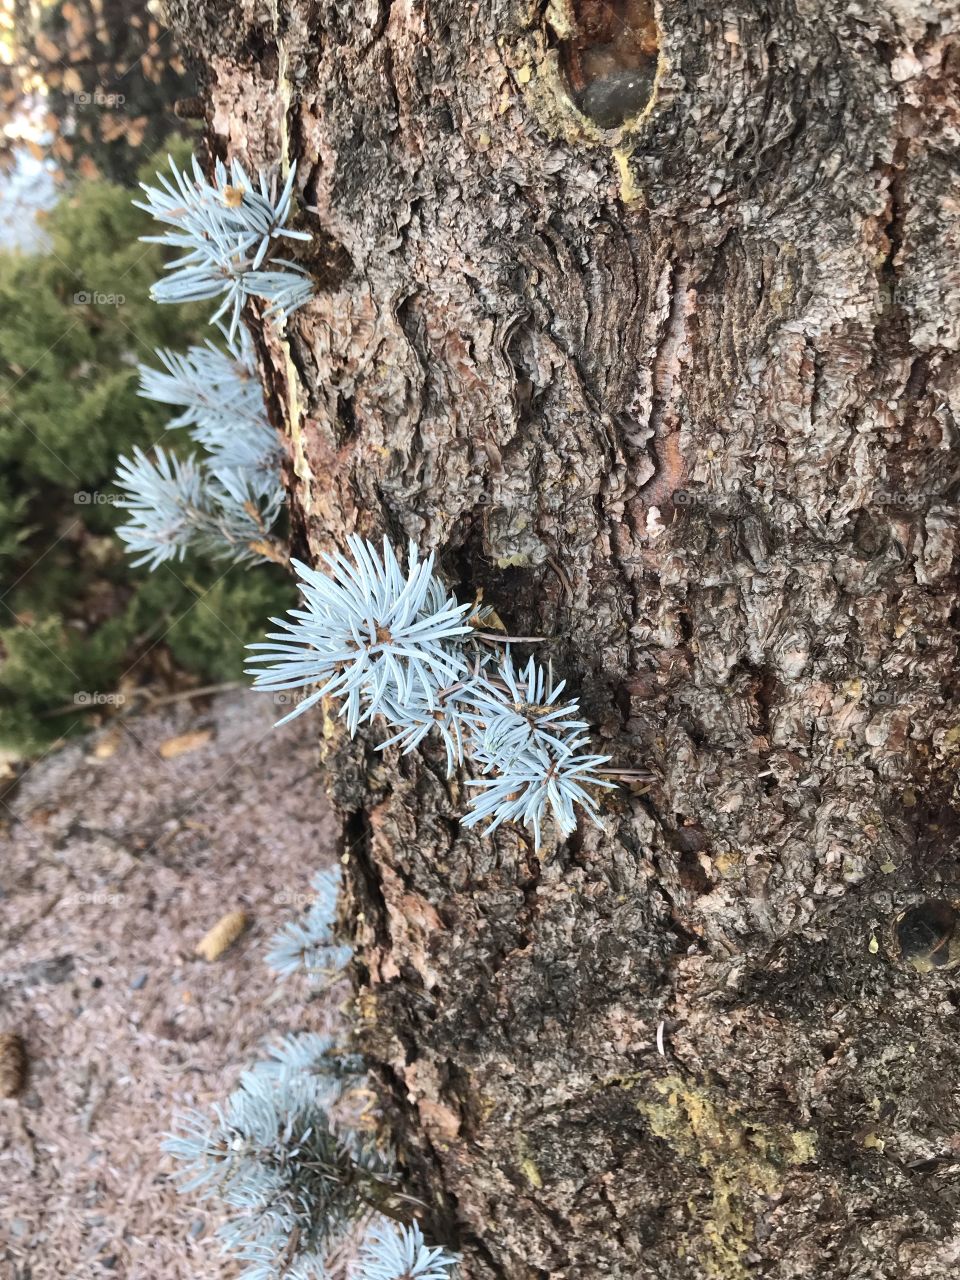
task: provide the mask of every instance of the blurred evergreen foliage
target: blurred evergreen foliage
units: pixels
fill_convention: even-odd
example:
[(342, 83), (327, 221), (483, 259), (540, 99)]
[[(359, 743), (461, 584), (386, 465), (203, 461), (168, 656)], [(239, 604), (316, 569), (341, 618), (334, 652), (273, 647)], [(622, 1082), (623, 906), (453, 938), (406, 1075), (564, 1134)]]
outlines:
[(212, 336), (205, 306), (159, 307), (148, 299), (150, 284), (162, 273), (162, 249), (138, 242), (138, 236), (155, 230), (147, 215), (131, 206), (129, 190), (104, 182), (85, 182), (54, 209), (48, 219), (53, 251), (42, 255), (0, 255), (0, 750), (32, 753), (64, 734), (91, 726), (98, 712), (91, 699), (76, 704), (76, 694), (103, 695), (144, 684), (175, 683), (180, 672), (210, 683), (241, 676), (243, 644), (263, 634), (266, 618), (290, 605), (295, 594), (283, 571), (268, 565), (234, 569), (190, 560), (149, 573), (131, 568), (114, 530), (124, 514), (111, 503), (117, 454), (158, 442), (183, 450), (182, 433), (164, 431), (171, 412), (137, 395), (137, 360), (152, 360), (155, 346), (184, 350), (190, 342)]

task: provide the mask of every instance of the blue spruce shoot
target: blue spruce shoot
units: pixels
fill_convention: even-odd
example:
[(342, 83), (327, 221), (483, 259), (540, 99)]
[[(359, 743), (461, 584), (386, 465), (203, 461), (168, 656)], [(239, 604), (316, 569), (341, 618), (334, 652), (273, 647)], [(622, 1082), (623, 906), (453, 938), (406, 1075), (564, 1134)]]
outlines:
[(157, 173), (158, 187), (141, 184), (146, 200), (134, 202), (171, 230), (143, 239), (187, 251), (167, 267), (169, 274), (152, 288), (152, 297), (163, 304), (224, 298), (212, 321), (228, 315), (230, 335), (236, 333), (246, 300), (255, 296), (269, 302), (268, 313), (287, 317), (314, 296), (310, 275), (293, 261), (273, 255), (280, 239), (310, 241), (310, 234), (289, 228), (295, 170), (293, 165), (282, 189), (262, 171), (255, 186), (237, 159), (228, 167), (216, 161), (213, 184), (207, 181), (195, 157), (192, 162), (192, 172), (181, 171), (168, 156), (172, 176)]

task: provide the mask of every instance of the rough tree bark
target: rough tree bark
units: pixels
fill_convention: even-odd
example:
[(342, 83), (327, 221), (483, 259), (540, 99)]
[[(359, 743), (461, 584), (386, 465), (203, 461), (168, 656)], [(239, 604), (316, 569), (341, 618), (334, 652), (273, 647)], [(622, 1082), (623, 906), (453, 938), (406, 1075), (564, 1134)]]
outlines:
[[(960, 992), (947, 968), (957, 882), (956, 530), (960, 404), (959, 6), (908, 0), (731, 0), (721, 8), (699, 0), (621, 1), (292, 0), (273, 8), (176, 1), (173, 20), (205, 68), (210, 146), (257, 164), (296, 160), (321, 292), (282, 332), (261, 325), (261, 358), (275, 416), (287, 439), (296, 550), (309, 557), (355, 529), (432, 546), (463, 598), (480, 589), (512, 631), (549, 637), (541, 650), (580, 694), (601, 746), (622, 764), (651, 766), (658, 782), (605, 799), (602, 822), (536, 854), (518, 829), (485, 839), (462, 830), (463, 780), (446, 781), (439, 751), (398, 759), (325, 724), (326, 777), (342, 815), (359, 943), (357, 1015), (434, 1236), (460, 1246), (471, 1280), (948, 1276), (960, 1258)], [(917, 973), (903, 959), (937, 940), (932, 973)]]

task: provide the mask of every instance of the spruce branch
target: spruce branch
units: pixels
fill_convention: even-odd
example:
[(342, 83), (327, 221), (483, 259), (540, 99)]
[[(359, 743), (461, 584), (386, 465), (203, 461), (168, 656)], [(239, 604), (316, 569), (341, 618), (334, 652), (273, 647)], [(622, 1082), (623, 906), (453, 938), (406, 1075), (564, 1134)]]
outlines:
[(580, 718), (578, 700), (559, 701), (566, 682), (554, 683), (552, 665), (544, 668), (531, 656), (523, 670), (517, 671), (509, 646), (493, 674), (484, 673), (477, 681), (471, 694), (478, 720), (484, 724), (486, 737), (498, 743), (498, 757), (502, 760), (530, 745), (541, 745), (552, 751), (562, 753), (572, 737), (588, 729), (588, 723)]
[(611, 758), (579, 751), (590, 742), (588, 737), (573, 738), (557, 753), (543, 744), (531, 743), (519, 750), (515, 748), (508, 725), (503, 725), (499, 741), (487, 730), (476, 755), (487, 763), (482, 766), (491, 776), (467, 780), (467, 785), (482, 792), (471, 801), (471, 811), (462, 820), (464, 826), (471, 827), (483, 821), (489, 821), (484, 834), (490, 834), (506, 821), (520, 821), (534, 832), (535, 848), (539, 848), (542, 838), (541, 824), (549, 808), (562, 835), (569, 835), (576, 827), (575, 805), (581, 807), (593, 821), (599, 823), (596, 801), (588, 788), (613, 788), (615, 783), (602, 776), (599, 769)]
[(152, 569), (169, 560), (182, 558), (201, 530), (208, 528), (212, 515), (208, 497), (204, 490), (204, 476), (194, 459), (180, 459), (157, 448), (153, 462), (135, 445), (132, 459), (120, 455), (116, 483), (126, 493), (117, 505), (131, 513), (129, 522), (119, 529), (119, 535), (139, 558), (132, 561), (135, 566), (146, 564)]
[(161, 304), (224, 298), (212, 321), (229, 314), (229, 333), (236, 334), (243, 306), (251, 296), (268, 301), (268, 312), (285, 318), (312, 298), (314, 290), (310, 275), (296, 263), (270, 254), (279, 239), (310, 241), (311, 235), (286, 226), (291, 214), (295, 165), (281, 189), (261, 170), (256, 187), (236, 158), (227, 168), (220, 159), (215, 164), (213, 184), (206, 180), (195, 156), (189, 174), (168, 157), (171, 175), (157, 174), (158, 187), (141, 184), (146, 199), (133, 202), (171, 229), (160, 235), (143, 237), (145, 241), (186, 250), (182, 257), (167, 265), (168, 276), (155, 284), (150, 295)]
[[(487, 821), (489, 833), (506, 821), (519, 821), (529, 828), (539, 849), (544, 818), (551, 812), (562, 835), (576, 829), (575, 806), (598, 822), (595, 791), (615, 786), (605, 766), (611, 757), (590, 753), (587, 721), (581, 719), (578, 700), (562, 698), (565, 684), (532, 658), (518, 670), (508, 647), (494, 668), (493, 655), (479, 644), (475, 622), (485, 622), (490, 610), (458, 603), (434, 572), (432, 554), (422, 562), (415, 544), (410, 544), (406, 574), (386, 538), (381, 549), (354, 534), (348, 541), (352, 560), (343, 555), (325, 556), (328, 574), (297, 563), (305, 607), (273, 622), (284, 630), (268, 634), (267, 641), (249, 646), (260, 663), (248, 669), (257, 689), (284, 690), (317, 685), (281, 723), (301, 714), (325, 696), (340, 698), (351, 736), (362, 723), (381, 716), (394, 730), (380, 746), (413, 751), (435, 728), (446, 750), (448, 776), (468, 758), (485, 776), (467, 782), (479, 792), (463, 825)], [(285, 966), (295, 969), (311, 940), (295, 929), (289, 933)]]
[(427, 1247), (419, 1224), (415, 1222), (408, 1226), (396, 1226), (387, 1222), (372, 1230), (361, 1252), (358, 1280), (449, 1280), (451, 1271), (459, 1261), (458, 1256), (441, 1247)]
[(226, 352), (208, 341), (204, 345), (191, 347), (183, 354), (160, 348), (155, 353), (163, 368), (159, 369), (139, 363), (140, 396), (178, 408), (182, 411), (167, 424), (168, 429), (185, 428), (193, 441), (210, 454), (216, 466), (277, 474), (281, 454), (276, 434), (268, 421), (262, 388), (257, 377), (251, 344), (242, 326), (235, 340), (228, 339)]
[(262, 558), (287, 563), (287, 553), (271, 535), (285, 499), (279, 471), (281, 455), (277, 437), (267, 418), (262, 389), (257, 381), (250, 341), (243, 331), (228, 341), (226, 352), (208, 342), (180, 354), (163, 349), (156, 351), (162, 370), (139, 364), (140, 395), (182, 410), (167, 426), (185, 430), (206, 455), (183, 462), (157, 448), (155, 464), (137, 449), (134, 462), (122, 458), (117, 482), (127, 495), (120, 505), (135, 513), (133, 519), (120, 533), (152, 568), (193, 548), (209, 555), (241, 562)]
[(316, 898), (303, 920), (291, 922), (273, 936), (266, 957), (267, 964), (281, 979), (303, 971), (312, 982), (318, 983), (334, 975), (349, 962), (354, 951), (349, 945), (337, 945), (334, 940), (338, 899), (341, 882), (341, 872), (338, 866), (317, 873), (312, 882)]
[[(323, 1102), (339, 1087), (339, 1075), (329, 1074), (320, 1067), (323, 1054), (313, 1054), (316, 1044), (289, 1046), (278, 1055), (276, 1069), (255, 1069), (245, 1073), (224, 1106), (214, 1106), (212, 1119), (195, 1110), (180, 1117), (179, 1132), (169, 1135), (163, 1146), (182, 1166), (175, 1175), (180, 1191), (219, 1196), (234, 1213), (218, 1231), (225, 1251), (252, 1265), (243, 1273), (247, 1280), (278, 1280), (298, 1266), (302, 1275), (322, 1280), (326, 1253), (352, 1222), (371, 1208), (381, 1213), (397, 1189), (390, 1167), (372, 1143), (356, 1135), (340, 1136), (332, 1128)], [(296, 1064), (312, 1059), (306, 1070)]]
[(436, 731), (445, 747), (448, 778), (464, 761), (464, 755), (470, 732), (469, 714), (479, 694), (477, 680), (470, 678), (437, 687), (430, 699), (419, 689), (412, 689), (406, 702), (385, 698), (382, 713), (387, 722), (398, 730), (378, 746), (381, 751), (393, 746), (401, 747), (403, 754), (408, 754), (417, 748), (431, 731)]
[(301, 1032), (285, 1036), (279, 1042), (267, 1045), (268, 1059), (258, 1063), (253, 1070), (275, 1078), (307, 1075), (315, 1080), (318, 1098), (327, 1111), (340, 1096), (344, 1081), (362, 1076), (364, 1068), (362, 1059), (358, 1055), (341, 1052), (332, 1036), (308, 1032)]
[(196, 457), (181, 459), (156, 447), (153, 460), (135, 446), (132, 459), (120, 456), (115, 484), (124, 492), (117, 505), (130, 513), (130, 520), (117, 531), (136, 556), (135, 565), (147, 564), (152, 570), (168, 560), (182, 559), (188, 549), (238, 563), (258, 558), (283, 505), (283, 491), (273, 479), (237, 469), (207, 467)]
[(353, 560), (339, 554), (323, 556), (330, 574), (324, 574), (295, 560), (305, 608), (291, 611), (287, 619), (271, 619), (282, 630), (268, 634), (267, 641), (249, 646), (260, 664), (247, 670), (255, 676), (254, 688), (278, 691), (321, 685), (279, 723), (295, 718), (325, 696), (341, 697), (349, 730), (352, 736), (360, 724), (383, 712), (388, 705), (406, 705), (410, 699), (421, 697), (434, 707), (438, 688), (454, 682), (467, 665), (454, 642), (471, 631), (464, 619), (470, 609), (445, 593), (433, 573), (433, 554), (421, 561), (415, 544), (410, 543), (405, 574), (386, 538), (381, 553), (373, 544), (353, 534), (348, 540)]

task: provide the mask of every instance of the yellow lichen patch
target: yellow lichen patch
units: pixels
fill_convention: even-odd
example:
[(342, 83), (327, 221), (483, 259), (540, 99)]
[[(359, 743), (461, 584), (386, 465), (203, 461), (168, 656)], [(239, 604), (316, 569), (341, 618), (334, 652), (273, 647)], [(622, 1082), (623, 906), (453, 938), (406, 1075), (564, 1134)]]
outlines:
[(473, 1109), (474, 1113), (479, 1119), (480, 1125), (485, 1125), (497, 1111), (499, 1103), (492, 1097), (481, 1093), (477, 1093), (473, 1101)]
[(570, 0), (549, 0), (546, 12), (546, 20), (557, 37), (562, 40), (567, 40), (574, 36), (576, 28), (576, 21), (571, 9)]
[(605, 1076), (599, 1078), (592, 1087), (586, 1090), (584, 1096), (591, 1097), (603, 1093), (612, 1087), (616, 1087), (625, 1090), (633, 1090), (645, 1077), (641, 1072), (622, 1074), (613, 1074)]
[(811, 1132), (753, 1122), (739, 1104), (723, 1098), (717, 1091), (688, 1083), (678, 1077), (667, 1077), (653, 1086), (658, 1098), (639, 1101), (638, 1108), (648, 1121), (654, 1134), (668, 1143), (681, 1158), (695, 1162), (707, 1173), (710, 1184), (710, 1208), (705, 1217), (692, 1202), (689, 1208), (701, 1241), (690, 1241), (692, 1252), (699, 1254), (704, 1275), (715, 1280), (744, 1280), (749, 1275), (744, 1258), (754, 1239), (754, 1222), (760, 1199), (782, 1192), (786, 1168), (816, 1161), (815, 1137)]
[(791, 1130), (788, 1135), (793, 1149), (794, 1159), (788, 1159), (788, 1164), (808, 1164), (817, 1163), (816, 1136), (811, 1130)]
[(720, 875), (724, 877), (736, 874), (742, 867), (745, 860), (743, 854), (738, 851), (722, 851), (713, 858), (714, 866)]
[(543, 1179), (539, 1169), (529, 1152), (523, 1135), (520, 1135), (518, 1142), (518, 1155), (519, 1167), (529, 1185), (538, 1191), (543, 1188)]
[(378, 1003), (376, 995), (368, 989), (364, 989), (357, 998), (356, 1006), (360, 1017), (365, 1023), (376, 1023), (378, 1019)]
[(321, 716), (321, 760), (325, 761), (345, 732), (344, 721), (336, 715), (337, 704), (333, 698), (324, 697), (320, 700)]
[(517, 552), (506, 556), (497, 558), (495, 562), (496, 568), (503, 569), (514, 567), (529, 567), (538, 563), (522, 552)]

